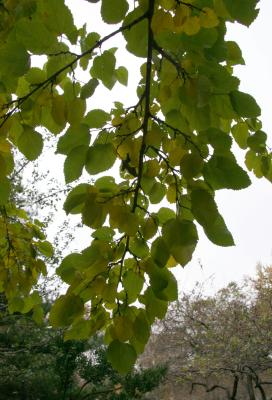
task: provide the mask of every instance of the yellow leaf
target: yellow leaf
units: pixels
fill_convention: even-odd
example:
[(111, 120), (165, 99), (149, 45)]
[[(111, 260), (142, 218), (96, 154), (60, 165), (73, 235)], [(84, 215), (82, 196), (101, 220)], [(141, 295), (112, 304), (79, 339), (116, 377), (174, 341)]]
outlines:
[(171, 184), (171, 186), (170, 184), (167, 190), (166, 197), (168, 202), (172, 204), (176, 202), (176, 186), (175, 184)]
[(204, 6), (203, 11), (200, 15), (200, 25), (205, 28), (211, 28), (215, 27), (219, 24), (219, 20), (213, 9), (206, 7), (205, 8)]
[(172, 10), (175, 6), (176, 3), (175, 0), (159, 0), (159, 4), (165, 9), (168, 10)]
[(171, 91), (170, 87), (165, 85), (161, 85), (159, 89), (159, 93), (158, 97), (160, 102), (163, 103), (167, 101), (171, 96)]
[(59, 96), (54, 97), (52, 101), (52, 116), (54, 120), (57, 124), (61, 126), (66, 124), (67, 115), (66, 114), (66, 103), (64, 99), (64, 97), (59, 95)]
[(171, 254), (167, 262), (166, 267), (168, 268), (172, 268), (176, 266), (177, 266), (178, 263), (177, 262), (173, 256)]
[(154, 34), (158, 34), (164, 31), (174, 31), (174, 23), (173, 18), (171, 14), (166, 12), (161, 9), (160, 9), (154, 13), (152, 20), (152, 29), (154, 33)]
[(145, 176), (150, 177), (152, 178), (157, 176), (159, 174), (160, 170), (160, 165), (158, 161), (159, 160), (153, 159), (152, 160), (148, 160), (144, 165), (145, 172), (144, 173)]
[(73, 100), (67, 103), (67, 118), (68, 122), (72, 125), (76, 125), (80, 123), (81, 123), (83, 117), (85, 112), (86, 106), (86, 101), (79, 98), (74, 98)]
[(200, 29), (200, 19), (198, 16), (194, 16), (186, 19), (185, 23), (183, 25), (183, 30), (189, 37), (198, 33)]
[(181, 4), (177, 7), (176, 12), (173, 18), (174, 26), (175, 27), (174, 29), (176, 33), (178, 33), (182, 32), (183, 28), (183, 24), (185, 23), (186, 19), (190, 17), (191, 13), (191, 9), (187, 6)]

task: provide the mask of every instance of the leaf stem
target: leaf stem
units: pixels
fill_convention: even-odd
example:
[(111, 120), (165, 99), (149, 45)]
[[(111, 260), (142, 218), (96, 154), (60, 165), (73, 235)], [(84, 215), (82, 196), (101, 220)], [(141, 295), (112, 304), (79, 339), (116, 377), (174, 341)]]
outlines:
[(148, 18), (149, 13), (148, 11), (128, 24), (121, 27), (107, 35), (98, 41), (89, 49), (82, 53), (78, 55), (70, 62), (58, 70), (44, 81), (36, 85), (30, 92), (23, 96), (3, 105), (2, 109), (8, 108), (15, 104), (14, 108), (1, 117), (2, 121), (0, 124), (0, 129), (4, 125), (7, 120), (12, 116), (21, 105), (25, 103), (27, 99), (28, 99), (34, 94), (41, 89), (44, 89), (55, 81), (56, 79), (61, 73), (70, 68), (73, 68), (76, 63), (82, 58), (87, 55), (92, 53), (95, 49), (100, 47), (107, 41), (116, 35), (126, 30), (130, 29), (137, 24), (146, 18)]

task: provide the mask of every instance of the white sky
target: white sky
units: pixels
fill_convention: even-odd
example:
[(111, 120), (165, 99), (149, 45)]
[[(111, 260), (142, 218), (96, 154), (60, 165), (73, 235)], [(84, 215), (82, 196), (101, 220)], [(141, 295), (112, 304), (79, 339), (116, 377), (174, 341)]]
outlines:
[[(272, 203), (272, 188), (270, 183), (264, 179), (258, 180), (253, 178), (253, 183), (251, 187), (242, 191), (219, 191), (216, 197), (218, 202), (219, 209), (234, 237), (236, 247), (223, 248), (213, 245), (200, 231), (200, 240), (192, 261), (184, 269), (180, 267), (175, 271), (179, 281), (180, 290), (189, 289), (193, 287), (196, 281), (203, 281), (213, 276), (213, 283), (209, 290), (217, 289), (225, 285), (232, 280), (240, 280), (245, 275), (254, 275), (256, 264), (260, 262), (265, 265), (272, 263), (272, 237), (271, 233), (272, 221), (271, 207)], [(272, 81), (271, 77), (272, 65), (271, 39), (272, 35), (272, 26), (271, 22), (272, 10), (272, 0), (261, 0), (259, 4), (260, 13), (256, 21), (248, 28), (231, 24), (229, 27), (228, 38), (237, 42), (241, 46), (246, 65), (236, 68), (236, 74), (241, 80), (241, 90), (249, 93), (254, 96), (262, 109), (263, 128), (270, 136), (270, 146), (272, 142), (271, 138), (272, 124)], [(118, 56), (119, 65), (130, 65), (130, 84), (129, 89), (121, 89), (120, 85), (111, 93), (107, 91), (102, 92), (90, 108), (106, 107), (105, 99), (114, 97), (114, 100), (129, 99), (126, 103), (133, 105), (135, 99), (133, 89), (138, 80), (138, 74), (131, 57), (123, 59), (122, 54)], [(88, 20), (88, 29), (100, 31), (101, 22), (97, 14), (92, 13), (98, 7), (83, 0), (67, 0), (66, 2), (72, 10), (78, 25)], [(109, 26), (107, 30), (112, 31), (115, 27)], [(114, 39), (110, 45), (115, 46)], [(243, 159), (240, 154), (239, 160)]]

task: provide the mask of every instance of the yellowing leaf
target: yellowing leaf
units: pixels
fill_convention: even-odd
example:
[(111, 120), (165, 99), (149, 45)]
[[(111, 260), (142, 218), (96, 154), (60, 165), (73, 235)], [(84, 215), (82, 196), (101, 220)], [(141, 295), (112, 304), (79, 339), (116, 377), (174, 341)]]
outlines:
[(71, 101), (67, 103), (67, 121), (72, 125), (77, 125), (81, 123), (85, 112), (86, 106), (86, 101), (80, 98), (75, 98)]
[(202, 11), (200, 14), (200, 23), (202, 27), (207, 28), (212, 28), (216, 27), (219, 23), (219, 20), (214, 10), (210, 8), (206, 7), (205, 6), (202, 10)]
[(66, 102), (64, 96), (59, 96), (61, 95), (54, 97), (52, 100), (52, 116), (55, 122), (59, 125), (65, 127), (67, 120), (67, 113)]
[(139, 218), (133, 213), (132, 213), (127, 209), (121, 206), (115, 206), (110, 209), (110, 224), (113, 228), (117, 228), (122, 232), (124, 232), (130, 236), (134, 236), (139, 228)]
[(197, 34), (199, 31), (201, 26), (200, 25), (200, 21), (199, 17), (195, 16), (194, 16), (187, 18), (184, 23), (182, 29), (183, 27), (183, 32), (190, 36)]
[(175, 1), (176, 0), (159, 0), (159, 4), (164, 8), (167, 10), (170, 10), (174, 8), (176, 4)]

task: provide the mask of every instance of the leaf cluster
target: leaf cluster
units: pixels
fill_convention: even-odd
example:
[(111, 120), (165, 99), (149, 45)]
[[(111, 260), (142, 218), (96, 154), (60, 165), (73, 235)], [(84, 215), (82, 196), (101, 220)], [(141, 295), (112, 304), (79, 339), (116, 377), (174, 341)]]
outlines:
[[(2, 290), (6, 292), (11, 311), (23, 311), (22, 297), (28, 296), (44, 266), (36, 259), (39, 252), (50, 258), (52, 246), (46, 241), (33, 239), (33, 227), (24, 215), (17, 224), (11, 224), (10, 198), (11, 188), (9, 179), (14, 168), (13, 149), (17, 149), (30, 161), (37, 159), (43, 151), (44, 129), (57, 136), (56, 152), (65, 156), (64, 173), (66, 183), (74, 184), (64, 203), (66, 214), (79, 214), (83, 225), (92, 229), (90, 246), (80, 252), (69, 254), (58, 267), (57, 273), (68, 286), (66, 294), (61, 295), (52, 308), (50, 319), (51, 326), (66, 328), (65, 339), (84, 339), (101, 330), (105, 331), (109, 360), (121, 372), (129, 371), (146, 344), (155, 318), (164, 318), (169, 302), (177, 298), (177, 283), (170, 268), (178, 265), (185, 266), (191, 259), (198, 240), (197, 223), (203, 228), (208, 238), (218, 246), (232, 246), (234, 241), (216, 204), (215, 192), (222, 189), (240, 190), (250, 185), (249, 175), (238, 163), (231, 149), (234, 140), (246, 152), (245, 165), (257, 176), (272, 180), (271, 156), (259, 118), (261, 111), (253, 97), (239, 90), (239, 81), (233, 74), (233, 66), (244, 63), (240, 49), (234, 41), (225, 41), (226, 23), (236, 21), (249, 27), (257, 15), (257, 0), (231, 2), (227, 0), (194, 0), (186, 3), (179, 0), (89, 1), (89, 7), (99, 7), (103, 23), (119, 26), (103, 37), (97, 32), (89, 32), (86, 25), (79, 27), (75, 26), (72, 13), (63, 0), (25, 0), (19, 3), (13, 0), (4, 0), (1, 10), (0, 83), (2, 89), (0, 99), (0, 195), (3, 247), (0, 276)], [(111, 91), (116, 84), (126, 85), (129, 77), (127, 67), (119, 65), (118, 48), (108, 48), (108, 41), (123, 34), (127, 51), (144, 62), (140, 66), (141, 77), (136, 90), (138, 102), (131, 106), (113, 101), (110, 109), (88, 109), (101, 85)], [(40, 68), (33, 65), (36, 55), (43, 55), (45, 62)], [(81, 69), (88, 78), (83, 84), (78, 77)], [(113, 173), (119, 168), (118, 177)]]

